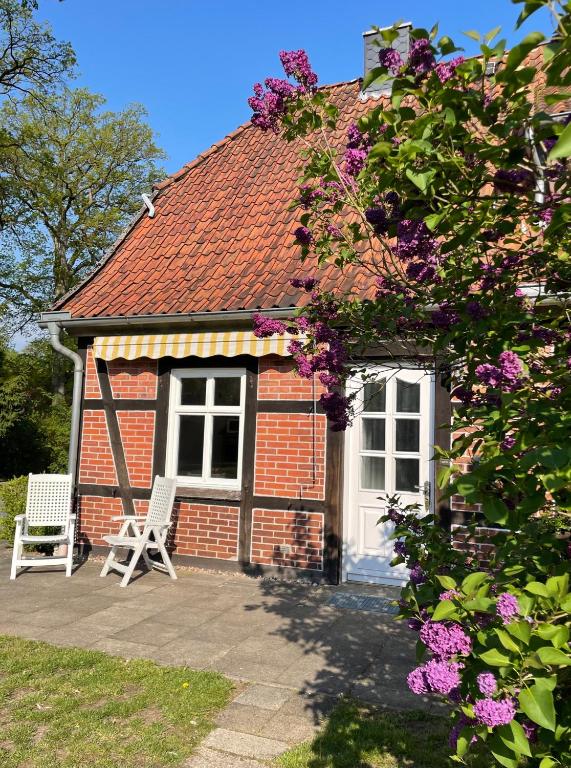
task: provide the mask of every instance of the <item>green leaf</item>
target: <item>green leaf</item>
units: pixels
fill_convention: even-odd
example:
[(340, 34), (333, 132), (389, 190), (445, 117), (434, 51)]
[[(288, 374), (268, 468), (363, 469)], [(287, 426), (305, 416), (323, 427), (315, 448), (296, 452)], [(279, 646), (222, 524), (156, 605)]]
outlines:
[(477, 572), (470, 574), (463, 579), (461, 587), (462, 591), (466, 594), (470, 594), (476, 590), (485, 580), (489, 578), (489, 574), (484, 572)]
[(532, 721), (545, 728), (551, 731), (555, 731), (555, 724), (556, 724), (554, 704), (552, 692), (544, 684), (545, 680), (539, 679), (535, 685), (521, 691), (519, 695), (519, 700), (520, 706), (523, 711)]
[(557, 142), (548, 155), (548, 161), (552, 161), (559, 158), (565, 158), (571, 156), (571, 123), (569, 123), (560, 135)]
[(515, 643), (506, 631), (501, 629), (495, 629), (495, 632), (499, 639), (502, 645), (508, 650), (518, 653), (520, 650), (519, 646)]
[(519, 755), (515, 752), (503, 742), (498, 734), (496, 733), (489, 739), (488, 744), (495, 759), (498, 763), (506, 768), (518, 768), (519, 759)]
[(502, 75), (503, 75), (508, 71), (512, 71), (518, 68), (519, 66), (533, 49), (537, 47), (546, 38), (541, 32), (531, 32), (517, 45), (512, 48), (508, 55), (505, 69)]
[(456, 608), (453, 602), (449, 600), (444, 600), (439, 602), (432, 616), (432, 621), (439, 621), (443, 619), (451, 616), (456, 613)]
[(497, 729), (497, 733), (505, 745), (510, 748), (515, 752), (528, 756), (532, 755), (529, 747), (529, 742), (521, 725), (516, 720), (512, 720), (508, 725), (504, 725)]
[(386, 69), (381, 67), (375, 67), (366, 74), (363, 80), (362, 87), (362, 91), (364, 91), (368, 88), (374, 83), (379, 82), (383, 82), (391, 78)]
[(456, 581), (451, 577), (447, 575), (438, 575), (437, 573), (436, 577), (438, 581), (444, 589), (449, 590), (456, 588)]
[(501, 525), (507, 522), (509, 515), (509, 510), (502, 500), (494, 496), (486, 496), (483, 500), (482, 506), (485, 516), (491, 521)]
[(547, 664), (555, 666), (571, 666), (571, 657), (567, 655), (562, 651), (556, 648), (547, 646), (538, 649), (537, 654), (543, 664)]
[(481, 38), (479, 33), (477, 31), (473, 30), (469, 30), (463, 33), (465, 34), (465, 35), (478, 42), (479, 42)]
[(522, 642), (527, 645), (529, 641), (531, 634), (531, 627), (529, 623), (525, 621), (521, 621), (519, 622), (514, 622), (506, 626), (506, 631), (510, 634), (518, 639)]
[(555, 761), (551, 758), (549, 756), (545, 756), (541, 761), (539, 765), (539, 768), (552, 768), (557, 765), (556, 761)]
[(532, 594), (538, 595), (544, 597), (550, 597), (549, 591), (545, 585), (539, 582), (531, 582), (526, 585), (524, 589)]
[(511, 664), (511, 660), (509, 656), (503, 653), (497, 649), (491, 649), (480, 654), (480, 658), (487, 664), (494, 666), (507, 666)]
[(484, 40), (488, 43), (494, 39), (500, 32), (501, 30), (501, 26), (497, 26), (489, 32), (484, 36)]
[(432, 170), (421, 173), (416, 173), (409, 168), (407, 168), (405, 173), (407, 177), (416, 186), (423, 192), (426, 192), (428, 186), (430, 182), (434, 177), (437, 171)]

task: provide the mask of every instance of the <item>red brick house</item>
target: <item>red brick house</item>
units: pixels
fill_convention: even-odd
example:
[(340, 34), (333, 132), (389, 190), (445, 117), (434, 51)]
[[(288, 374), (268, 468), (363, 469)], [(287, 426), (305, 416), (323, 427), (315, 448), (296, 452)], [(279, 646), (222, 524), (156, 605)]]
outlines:
[[(449, 431), (435, 426), (450, 422), (450, 398), (440, 381), (411, 367), (388, 376), (386, 362), (371, 354), (369, 361), (388, 382), (382, 394), (370, 390), (365, 408), (347, 434), (331, 432), (318, 405), (320, 384), (296, 377), (285, 340), (256, 340), (252, 333), (252, 314), (286, 317), (307, 300), (304, 292), (291, 287), (290, 278), (315, 271), (309, 263), (301, 266), (292, 235), (299, 215), (289, 207), (298, 189), (299, 145), (288, 145), (271, 133), (262, 134), (248, 122), (157, 186), (152, 199), (91, 275), (42, 318), (77, 337), (81, 360), (75, 367), (82, 390), (76, 473), (80, 543), (96, 549), (114, 526), (110, 518), (123, 512), (144, 511), (156, 473), (179, 478), (171, 545), (174, 559), (198, 566), (241, 569), (250, 573), (304, 574), (333, 581), (348, 579), (394, 583), (405, 576), (388, 566), (393, 554), (387, 527), (377, 526), (383, 493), (399, 492), (407, 501), (419, 501), (431, 509), (440, 504), (435, 495), (431, 445), (449, 443)], [(370, 98), (386, 99), (386, 92), (362, 94), (359, 79), (327, 87), (339, 109), (343, 128), (370, 107)], [(325, 268), (318, 272), (323, 287), (360, 291), (365, 287), (362, 275)], [(451, 522), (464, 520), (460, 499), (454, 511), (439, 509)], [(406, 55), (408, 26), (404, 25), (400, 42)], [(366, 58), (376, 54), (366, 34)]]

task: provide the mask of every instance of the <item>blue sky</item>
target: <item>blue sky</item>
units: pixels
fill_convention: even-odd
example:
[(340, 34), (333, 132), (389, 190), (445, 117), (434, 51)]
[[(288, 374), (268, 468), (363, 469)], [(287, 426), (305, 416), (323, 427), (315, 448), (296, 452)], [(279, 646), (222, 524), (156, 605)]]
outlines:
[[(103, 0), (40, 0), (39, 18), (50, 21), (57, 38), (70, 40), (77, 54), (80, 76), (77, 82), (105, 95), (110, 109), (120, 109), (132, 102), (142, 103), (148, 110), (149, 122), (169, 157), (164, 166), (171, 173), (249, 118), (250, 112), (246, 102), (254, 82), (279, 73), (278, 50), (306, 48), (322, 84), (350, 79), (362, 75), (362, 32), (373, 25), (386, 26), (397, 20), (410, 20), (417, 26), (429, 27), (438, 20), (441, 33), (448, 34), (471, 53), (477, 52), (476, 44), (461, 33), (472, 28), (485, 33), (500, 24), (510, 43), (520, 38), (513, 30), (520, 7), (507, 0), (403, 0), (399, 2), (320, 0)], [(546, 16), (534, 18), (527, 27), (550, 33), (551, 26)]]

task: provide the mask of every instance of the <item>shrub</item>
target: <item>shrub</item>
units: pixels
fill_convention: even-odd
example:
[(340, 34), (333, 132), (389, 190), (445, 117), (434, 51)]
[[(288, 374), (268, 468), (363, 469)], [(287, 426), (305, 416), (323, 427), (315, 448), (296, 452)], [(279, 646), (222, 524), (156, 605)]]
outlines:
[[(0, 484), (0, 510), (3, 514), (0, 518), (0, 538), (5, 540), (13, 545), (16, 525), (15, 520), (16, 515), (25, 514), (28, 482), (28, 476), (21, 476)], [(47, 544), (25, 546), (29, 549), (50, 555), (53, 551), (53, 545)], [(34, 528), (34, 533), (41, 535), (48, 535), (59, 530), (52, 527), (40, 526)]]

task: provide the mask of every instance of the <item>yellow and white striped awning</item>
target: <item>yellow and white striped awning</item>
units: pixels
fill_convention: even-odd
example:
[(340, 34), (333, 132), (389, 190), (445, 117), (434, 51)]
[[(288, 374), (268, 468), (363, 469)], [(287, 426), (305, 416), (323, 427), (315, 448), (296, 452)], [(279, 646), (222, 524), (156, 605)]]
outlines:
[(168, 356), (176, 358), (191, 356), (206, 358), (218, 355), (229, 357), (245, 354), (260, 357), (271, 354), (289, 357), (288, 346), (293, 339), (301, 340), (299, 336), (288, 334), (266, 338), (258, 338), (250, 331), (227, 331), (223, 332), (206, 332), (119, 336), (101, 336), (94, 339), (93, 350), (94, 356), (103, 360), (148, 358), (156, 359)]

